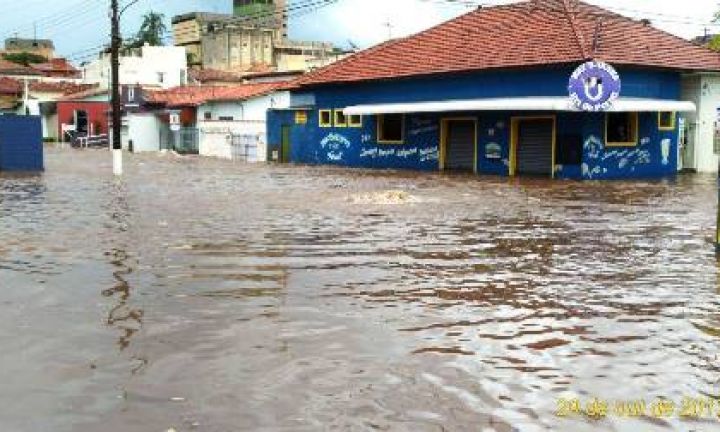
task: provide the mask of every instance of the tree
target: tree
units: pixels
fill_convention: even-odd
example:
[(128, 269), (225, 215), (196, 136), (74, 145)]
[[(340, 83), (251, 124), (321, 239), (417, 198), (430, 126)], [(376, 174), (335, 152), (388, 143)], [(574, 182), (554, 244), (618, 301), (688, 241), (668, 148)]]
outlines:
[(715, 51), (716, 51), (720, 52), (720, 35), (714, 35), (707, 44), (707, 47)]
[(126, 44), (126, 48), (139, 48), (147, 44), (153, 46), (160, 46), (164, 45), (163, 40), (164, 36), (167, 31), (167, 27), (165, 23), (165, 16), (160, 13), (150, 12), (143, 16), (143, 21), (135, 37)]
[(8, 53), (2, 55), (3, 59), (8, 61), (26, 66), (28, 66), (31, 64), (35, 64), (44, 63), (48, 60), (43, 56), (36, 54), (25, 52), (21, 53)]

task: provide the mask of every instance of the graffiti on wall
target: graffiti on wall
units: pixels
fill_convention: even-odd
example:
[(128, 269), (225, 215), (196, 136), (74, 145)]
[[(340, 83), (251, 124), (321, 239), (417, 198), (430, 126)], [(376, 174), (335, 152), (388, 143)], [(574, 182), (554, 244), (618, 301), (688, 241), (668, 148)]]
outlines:
[[(591, 135), (584, 141), (584, 151), (586, 156), (586, 160), (582, 165), (582, 174), (584, 178), (593, 179), (608, 173), (609, 169), (623, 170), (633, 172), (639, 167), (643, 165), (647, 165), (651, 163), (651, 153), (648, 147), (652, 141), (646, 137), (641, 139), (638, 147), (617, 149), (608, 151), (603, 142), (598, 136)], [(669, 156), (671, 144), (670, 140), (664, 140), (662, 144), (663, 148), (663, 165), (669, 164)]]
[(415, 136), (419, 135), (438, 131), (439, 127), (436, 119), (431, 118), (427, 117), (411, 117), (410, 122), (410, 127), (408, 133), (411, 136)]
[(360, 158), (368, 158), (373, 159), (395, 157), (393, 158), (407, 159), (411, 157), (417, 157), (420, 162), (424, 162), (438, 160), (438, 146), (423, 148), (416, 147), (404, 148), (391, 148), (369, 147), (363, 147), (360, 151)]
[(328, 160), (337, 162), (342, 160), (346, 151), (350, 149), (351, 145), (350, 141), (342, 135), (337, 133), (330, 133), (323, 138), (320, 143), (321, 148), (326, 152), (326, 156)]

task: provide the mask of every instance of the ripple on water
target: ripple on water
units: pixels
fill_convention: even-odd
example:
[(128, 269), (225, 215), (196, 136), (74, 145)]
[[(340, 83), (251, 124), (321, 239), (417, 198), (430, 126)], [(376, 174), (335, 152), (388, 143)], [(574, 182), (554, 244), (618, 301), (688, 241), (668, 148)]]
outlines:
[(554, 414), (558, 397), (629, 399), (707, 395), (720, 398), (717, 382), (720, 324), (717, 267), (711, 250), (716, 192), (713, 178), (683, 175), (673, 182), (557, 182), (308, 167), (241, 165), (193, 157), (127, 155), (124, 179), (110, 177), (107, 152), (49, 150), (46, 173), (40, 176), (0, 176), (0, 342), (4, 347), (0, 360), (8, 377), (0, 394), (0, 415), (13, 430), (137, 430), (198, 427), (210, 430), (367, 430), (588, 430), (683, 429), (680, 421), (557, 419)]

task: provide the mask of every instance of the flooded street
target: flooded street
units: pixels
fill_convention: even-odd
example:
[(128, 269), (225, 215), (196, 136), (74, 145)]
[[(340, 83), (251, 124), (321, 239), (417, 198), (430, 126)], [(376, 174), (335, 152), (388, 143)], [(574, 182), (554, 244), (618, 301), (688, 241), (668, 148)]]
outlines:
[(369, 431), (720, 430), (720, 421), (642, 418), (558, 418), (558, 398), (625, 400), (720, 396), (720, 295), (713, 240), (717, 194), (713, 176), (680, 176), (676, 181), (579, 183), (290, 166), (244, 165), (223, 161), (168, 155), (125, 155), (126, 174), (121, 181), (112, 178), (108, 151), (49, 150), (43, 176), (0, 176), (0, 431), (118, 431)]

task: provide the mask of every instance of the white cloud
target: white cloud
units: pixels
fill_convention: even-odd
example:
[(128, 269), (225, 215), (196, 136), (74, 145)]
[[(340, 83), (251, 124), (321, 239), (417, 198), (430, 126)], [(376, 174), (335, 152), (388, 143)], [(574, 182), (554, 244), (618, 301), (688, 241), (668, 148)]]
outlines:
[[(337, 4), (308, 15), (294, 19), (291, 26), (291, 36), (299, 39), (316, 40), (329, 40), (343, 46), (350, 40), (363, 48), (386, 40), (389, 34), (385, 22), (391, 22), (394, 38), (415, 33), (473, 9), (473, 6), (461, 5), (455, 6), (441, 0), (340, 0)], [(709, 24), (714, 13), (718, 8), (717, 0), (687, 0), (682, 4), (676, 0), (588, 0), (594, 4), (611, 9), (634, 18), (648, 18), (658, 27), (683, 37), (688, 38), (702, 34), (705, 26)], [(494, 0), (482, 0), (475, 3), (489, 4), (511, 3), (514, 1)], [(720, 25), (708, 26), (710, 32), (720, 32)]]

